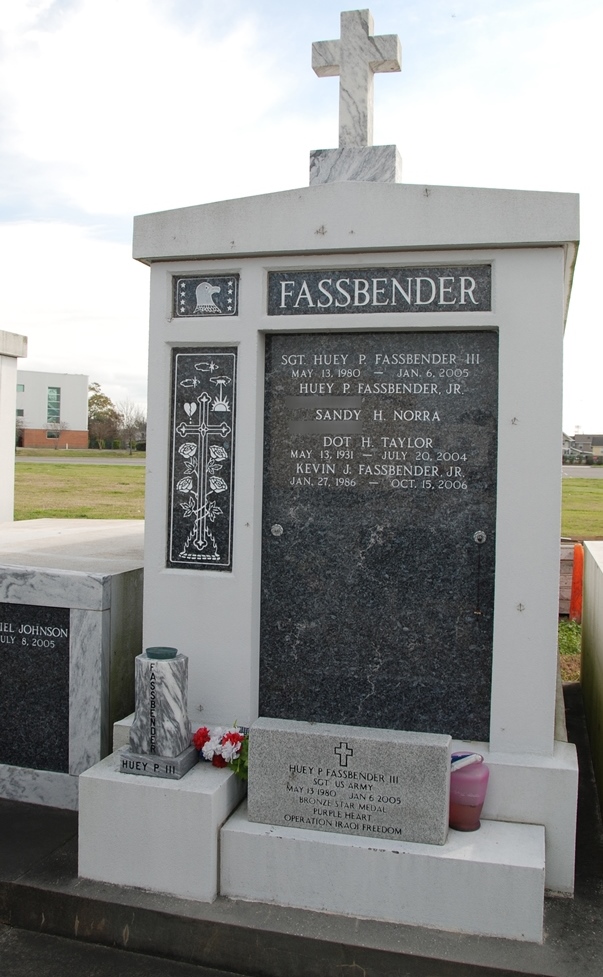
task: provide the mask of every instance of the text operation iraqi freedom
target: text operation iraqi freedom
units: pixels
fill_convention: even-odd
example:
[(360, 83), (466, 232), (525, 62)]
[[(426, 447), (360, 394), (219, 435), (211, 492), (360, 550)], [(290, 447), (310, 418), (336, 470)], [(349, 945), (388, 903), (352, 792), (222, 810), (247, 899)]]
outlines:
[(469, 265), (468, 266), (343, 269), (316, 269), (304, 271), (268, 272), (268, 315), (346, 314), (362, 313), (448, 311), (489, 311), (491, 307), (491, 265)]

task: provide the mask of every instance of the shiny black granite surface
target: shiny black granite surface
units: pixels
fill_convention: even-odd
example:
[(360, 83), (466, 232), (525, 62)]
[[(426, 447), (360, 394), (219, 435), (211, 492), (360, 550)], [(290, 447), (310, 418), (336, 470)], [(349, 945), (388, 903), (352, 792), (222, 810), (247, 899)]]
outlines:
[(233, 535), (234, 461), (237, 366), (237, 347), (198, 346), (173, 349), (172, 354), (172, 375), (170, 484), (167, 566), (190, 569), (230, 571), (232, 567)]
[(0, 697), (2, 712), (2, 734), (0, 738), (0, 763), (41, 770), (68, 772), (69, 746), (69, 609), (29, 605), (20, 605), (1, 602), (0, 607)]
[(268, 315), (336, 315), (340, 316), (365, 315), (372, 312), (394, 314), (452, 311), (486, 311), (491, 309), (491, 293), (492, 271), (491, 265), (473, 265), (466, 266), (453, 265), (447, 266), (436, 265), (403, 267), (376, 267), (272, 271), (268, 273)]
[(265, 422), (260, 691), (260, 716), (443, 733), (460, 738), (488, 740), (489, 727), (495, 539), (498, 336), (489, 330), (267, 335)]

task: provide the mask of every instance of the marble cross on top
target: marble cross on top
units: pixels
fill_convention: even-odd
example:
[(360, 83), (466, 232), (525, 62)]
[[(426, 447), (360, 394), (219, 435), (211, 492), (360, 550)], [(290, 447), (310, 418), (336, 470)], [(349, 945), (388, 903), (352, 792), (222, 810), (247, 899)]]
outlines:
[(341, 39), (315, 42), (312, 47), (312, 66), (318, 77), (340, 75), (339, 125), (339, 148), (372, 146), (373, 134), (373, 77), (375, 72), (401, 71), (401, 49), (398, 35), (373, 36), (373, 19), (369, 10), (341, 12)]

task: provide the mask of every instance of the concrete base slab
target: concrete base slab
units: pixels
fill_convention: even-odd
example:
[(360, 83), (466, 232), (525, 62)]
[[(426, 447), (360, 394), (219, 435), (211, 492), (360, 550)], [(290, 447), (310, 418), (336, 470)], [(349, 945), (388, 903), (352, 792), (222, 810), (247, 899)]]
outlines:
[(244, 795), (245, 787), (229, 769), (216, 769), (210, 764), (197, 764), (179, 781), (136, 776), (119, 772), (119, 757), (114, 753), (80, 776), (79, 837), (79, 876), (93, 880), (143, 888), (204, 902), (213, 902), (218, 892), (218, 844), (220, 827)]
[[(483, 755), (490, 769), (490, 777), (483, 814), (486, 820), (544, 825), (546, 842), (546, 893), (570, 897), (574, 890), (574, 867), (578, 780), (578, 766), (575, 746), (567, 742), (555, 742), (553, 757), (513, 754), (491, 753), (487, 743), (453, 740), (452, 751), (478, 752)], [(114, 724), (113, 739), (113, 750), (128, 745), (133, 714)], [(190, 711), (191, 727), (194, 731), (200, 725), (225, 725), (228, 721), (221, 717), (207, 717), (202, 720)]]
[(49, 807), (75, 811), (78, 807), (78, 776), (58, 772), (38, 770), (4, 764), (0, 764), (0, 798), (42, 805)]
[(58, 569), (101, 574), (122, 572), (143, 566), (144, 520), (35, 519), (15, 522), (0, 522), (0, 562), (7, 565)]
[(487, 936), (494, 936), (538, 943), (542, 941), (544, 901), (544, 830), (543, 826), (483, 821), (480, 831), (467, 834), (451, 830), (444, 846), (392, 842), (330, 834), (319, 831), (263, 825), (247, 821), (246, 805), (241, 805), (221, 830), (220, 894), (233, 898)]
[(488, 744), (468, 744), (453, 740), (452, 750), (470, 749), (483, 755), (490, 769), (490, 778), (482, 815), (487, 820), (506, 822), (544, 825), (545, 831), (546, 891), (551, 894), (571, 896), (574, 890), (574, 868), (578, 781), (578, 767), (575, 745), (565, 742), (557, 742), (552, 757), (490, 752)]

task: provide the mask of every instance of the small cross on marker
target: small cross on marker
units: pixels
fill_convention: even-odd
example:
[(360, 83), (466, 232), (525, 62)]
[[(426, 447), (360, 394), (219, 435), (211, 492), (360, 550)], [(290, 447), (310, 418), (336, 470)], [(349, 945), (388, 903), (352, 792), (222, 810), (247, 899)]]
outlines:
[(347, 767), (347, 763), (348, 757), (353, 756), (353, 751), (346, 742), (340, 742), (339, 747), (334, 748), (334, 753), (339, 756), (340, 766)]

